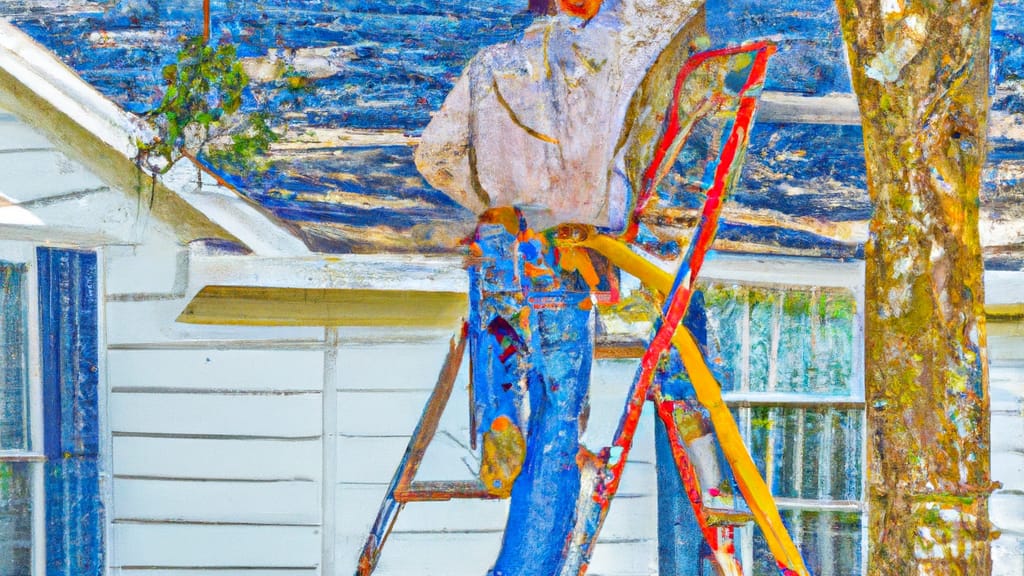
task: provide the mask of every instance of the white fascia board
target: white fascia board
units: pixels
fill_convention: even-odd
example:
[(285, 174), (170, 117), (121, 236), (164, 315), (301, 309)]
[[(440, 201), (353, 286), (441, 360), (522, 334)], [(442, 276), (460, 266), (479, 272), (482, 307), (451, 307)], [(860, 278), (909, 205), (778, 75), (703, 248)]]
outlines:
[[(355, 254), (293, 258), (228, 255), (207, 255), (194, 248), (189, 259), (189, 293), (193, 295), (206, 285), (223, 285), (277, 288), (448, 291), (464, 292), (468, 290), (468, 279), (461, 257), (399, 254)], [(701, 278), (706, 280), (833, 287), (846, 287), (861, 293), (864, 283), (864, 260), (855, 260), (846, 262), (813, 258), (713, 253), (701, 270)], [(986, 305), (1024, 304), (1024, 271), (985, 271)], [(674, 264), (653, 260), (660, 267), (670, 271)]]
[[(44, 47), (4, 19), (0, 18), (0, 67), (34, 93), (128, 159), (134, 159), (137, 153), (136, 142), (152, 140), (154, 132), (144, 121), (124, 110), (101, 94)], [(211, 194), (209, 185), (200, 190), (197, 183), (199, 167), (188, 158), (178, 162), (170, 173), (161, 178), (163, 184), (226, 231), (243, 242), (256, 254), (268, 256), (301, 256), (311, 254), (304, 243), (284, 227), (244, 199), (237, 191), (219, 184)]]
[(245, 286), (266, 288), (351, 289), (393, 291), (417, 291), (468, 292), (468, 278), (461, 258), (452, 256), (433, 256), (398, 254), (355, 254), (291, 258), (227, 255), (204, 255), (193, 249), (189, 259), (189, 295), (193, 295), (206, 285)]

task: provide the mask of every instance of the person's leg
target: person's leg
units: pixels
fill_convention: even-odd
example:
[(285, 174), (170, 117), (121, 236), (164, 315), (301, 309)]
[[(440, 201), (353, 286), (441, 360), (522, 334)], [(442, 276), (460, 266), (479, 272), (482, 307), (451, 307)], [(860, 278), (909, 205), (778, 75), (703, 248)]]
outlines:
[[(532, 331), (529, 379), (530, 405), (526, 460), (522, 472), (513, 485), (510, 510), (501, 550), (492, 572), (493, 576), (551, 576), (557, 574), (563, 561), (567, 541), (572, 531), (580, 485), (580, 474), (576, 459), (579, 448), (580, 416), (587, 401), (593, 348), (593, 319), (589, 304), (589, 293), (563, 291), (559, 278), (548, 276), (541, 258), (556, 271), (550, 251), (537, 254), (532, 270), (539, 276), (528, 284)], [(532, 253), (528, 248), (524, 257), (529, 259)]]
[(508, 497), (513, 482), (520, 472), (525, 454), (526, 415), (528, 410), (526, 395), (528, 326), (524, 327), (522, 319), (530, 313), (520, 285), (521, 267), (518, 261), (518, 240), (501, 224), (480, 224), (470, 249), (470, 302), (469, 337), (475, 419), (478, 427), (475, 433), (482, 449), (480, 477), (487, 490), (497, 496)]

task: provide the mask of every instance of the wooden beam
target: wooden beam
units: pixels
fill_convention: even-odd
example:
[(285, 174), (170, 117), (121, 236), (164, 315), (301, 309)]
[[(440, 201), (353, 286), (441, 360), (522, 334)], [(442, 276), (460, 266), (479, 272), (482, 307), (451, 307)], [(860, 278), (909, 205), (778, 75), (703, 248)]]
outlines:
[(179, 322), (201, 324), (267, 326), (337, 326), (422, 327), (455, 328), (468, 308), (468, 296), (461, 292), (398, 290), (288, 288), (275, 288), (214, 285), (203, 288), (192, 300), (178, 318)]

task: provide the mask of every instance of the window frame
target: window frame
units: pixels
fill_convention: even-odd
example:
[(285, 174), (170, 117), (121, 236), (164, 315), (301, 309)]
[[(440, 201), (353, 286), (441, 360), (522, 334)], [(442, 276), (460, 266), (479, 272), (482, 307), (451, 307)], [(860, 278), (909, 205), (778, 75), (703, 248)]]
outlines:
[(31, 575), (44, 576), (46, 572), (46, 500), (44, 470), (46, 459), (44, 452), (44, 426), (43, 391), (39, 318), (39, 290), (36, 245), (28, 243), (1, 241), (0, 246), (0, 261), (11, 264), (24, 266), (23, 279), (25, 310), (27, 373), (26, 391), (28, 398), (28, 450), (0, 450), (0, 462), (28, 463), (31, 471), (31, 528), (32, 532)]
[[(736, 390), (722, 393), (726, 404), (735, 411), (744, 442), (750, 447), (752, 435), (751, 412), (754, 407), (807, 409), (826, 408), (860, 411), (860, 488), (858, 500), (822, 500), (803, 498), (774, 498), (782, 511), (837, 512), (854, 512), (860, 514), (860, 567), (862, 575), (867, 573), (868, 540), (867, 527), (867, 427), (864, 380), (864, 270), (864, 261), (845, 262), (774, 256), (761, 258), (749, 255), (738, 256), (715, 254), (707, 263), (701, 274), (699, 285), (732, 284), (744, 287), (778, 289), (838, 289), (851, 291), (856, 305), (853, 321), (853, 353), (849, 392), (844, 395), (817, 394), (804, 392)], [(742, 537), (737, 548), (744, 566), (753, 566), (753, 538)], [(800, 529), (792, 529), (792, 533), (797, 545), (801, 545)], [(779, 322), (779, 316), (773, 316), (773, 322)], [(749, 354), (749, 347), (744, 347), (744, 354)], [(750, 362), (748, 355), (743, 362)]]

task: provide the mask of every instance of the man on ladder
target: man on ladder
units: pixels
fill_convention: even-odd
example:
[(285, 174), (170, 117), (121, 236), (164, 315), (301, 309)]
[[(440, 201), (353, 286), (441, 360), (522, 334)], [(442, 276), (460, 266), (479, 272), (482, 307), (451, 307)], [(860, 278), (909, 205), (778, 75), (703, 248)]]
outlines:
[[(595, 458), (578, 444), (585, 420), (592, 356), (594, 322), (591, 293), (602, 281), (587, 250), (556, 246), (557, 225), (569, 222), (620, 231), (626, 224), (632, 191), (627, 146), (630, 100), (665, 47), (686, 51), (696, 36), (688, 25), (702, 17), (702, 0), (604, 0), (530, 0), (530, 9), (541, 14), (518, 41), (486, 48), (474, 58), (424, 132), (416, 156), (416, 165), (429, 182), (481, 217), (469, 248), (470, 297), (469, 338), (475, 401), (473, 417), (482, 446), (481, 481), (492, 496), (512, 498), (501, 550), (491, 573), (495, 576), (552, 576), (579, 570), (567, 558), (568, 543), (581, 528), (577, 525), (577, 502), (581, 492), (580, 463)], [(730, 484), (722, 475), (709, 421), (695, 401), (687, 401), (685, 388), (678, 388), (677, 432), (696, 467), (705, 507), (731, 508)]]

